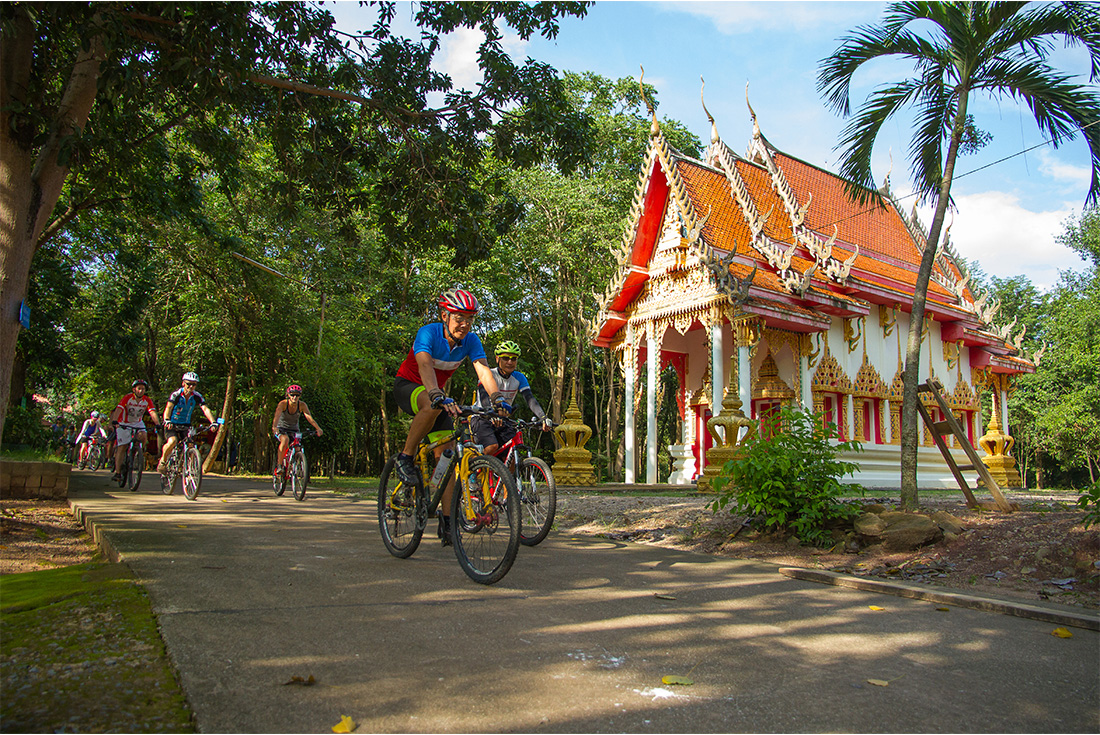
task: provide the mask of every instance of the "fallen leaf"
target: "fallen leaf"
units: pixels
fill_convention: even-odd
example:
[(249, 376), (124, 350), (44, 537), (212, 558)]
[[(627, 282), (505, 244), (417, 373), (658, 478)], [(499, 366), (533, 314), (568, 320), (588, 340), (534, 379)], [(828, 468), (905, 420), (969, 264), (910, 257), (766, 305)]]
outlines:
[(869, 609), (873, 611), (881, 611), (885, 610), (885, 608), (880, 606), (873, 605), (869, 605)]
[(283, 684), (286, 685), (296, 685), (309, 686), (315, 684), (316, 682), (315, 678), (311, 675), (306, 679), (296, 675)]
[(671, 595), (664, 594), (660, 593), (655, 593), (654, 596), (655, 598), (665, 600), (676, 600), (677, 598)]
[(339, 723), (331, 728), (334, 733), (348, 733), (352, 732), (356, 729), (357, 725), (351, 717), (344, 715)]
[(177, 524), (175, 525), (179, 528), (187, 528), (187, 526), (183, 524)]
[(685, 676), (671, 675), (662, 676), (662, 683), (669, 685), (678, 685), (689, 686), (693, 684), (693, 680)]
[(230, 502), (228, 500), (223, 498), (224, 499), (220, 499), (222, 503), (226, 503)]
[(1063, 627), (1059, 627), (1052, 631), (1052, 635), (1061, 638), (1070, 638), (1074, 636), (1067, 628)]
[(884, 687), (889, 687), (889, 682), (885, 680), (875, 679), (868, 679), (866, 682), (875, 686)]
[(947, 612), (950, 610), (948, 607), (940, 607), (936, 608), (936, 611)]

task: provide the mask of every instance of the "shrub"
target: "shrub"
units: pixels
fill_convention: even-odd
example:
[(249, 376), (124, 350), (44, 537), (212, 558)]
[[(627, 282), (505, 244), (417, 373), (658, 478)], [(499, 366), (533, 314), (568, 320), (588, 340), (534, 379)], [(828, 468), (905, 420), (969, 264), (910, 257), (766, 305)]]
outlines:
[(5, 420), (3, 436), (3, 443), (13, 445), (26, 445), (35, 449), (44, 449), (49, 446), (50, 436), (49, 430), (42, 426), (42, 410), (36, 403), (28, 407), (24, 407), (20, 405), (11, 406)]
[(858, 441), (830, 442), (838, 437), (835, 424), (825, 423), (820, 415), (784, 406), (777, 416), (772, 416), (771, 437), (751, 432), (742, 445), (745, 455), (743, 459), (727, 462), (714, 483), (718, 496), (712, 507), (715, 511), (730, 505), (736, 512), (755, 517), (754, 525), (764, 530), (792, 532), (805, 542), (822, 545), (832, 541), (826, 527), (830, 522), (849, 519), (857, 513), (857, 509), (838, 501), (839, 495), (847, 489), (838, 479), (859, 469), (857, 463), (837, 460), (838, 451), (862, 451)]
[(1081, 509), (1085, 510), (1085, 515), (1083, 521), (1084, 528), (1089, 528), (1091, 525), (1100, 524), (1100, 481), (1097, 481), (1090, 487), (1084, 489), (1081, 493), (1076, 503)]

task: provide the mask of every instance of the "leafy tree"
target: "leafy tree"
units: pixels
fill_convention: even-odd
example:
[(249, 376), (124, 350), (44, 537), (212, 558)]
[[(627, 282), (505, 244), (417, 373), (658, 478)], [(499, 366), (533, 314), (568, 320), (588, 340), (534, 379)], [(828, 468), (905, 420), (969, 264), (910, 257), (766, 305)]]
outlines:
[(1100, 99), (1094, 87), (1075, 85), (1070, 77), (1051, 68), (1046, 60), (1056, 38), (1086, 47), (1091, 60), (1090, 81), (1100, 75), (1100, 9), (1085, 3), (1034, 4), (1010, 2), (892, 2), (881, 25), (861, 27), (844, 38), (835, 53), (822, 61), (817, 86), (837, 113), (850, 116), (850, 84), (855, 73), (867, 62), (894, 57), (912, 64), (916, 72), (910, 78), (876, 89), (842, 132), (840, 173), (849, 181), (849, 193), (861, 203), (876, 197), (870, 163), (872, 150), (880, 128), (905, 106), (915, 106), (918, 119), (908, 151), (918, 193), (936, 204), (916, 281), (907, 341), (902, 412), (901, 487), (903, 507), (914, 508), (917, 503), (917, 390), (921, 334), (929, 279), (939, 242), (958, 156), (983, 144), (989, 137), (977, 128), (968, 108), (972, 94), (1020, 99), (1029, 106), (1039, 127), (1057, 146), (1080, 132), (1090, 148), (1092, 176), (1086, 202), (1094, 202), (1100, 194)]
[[(342, 215), (372, 205), (391, 241), (416, 249), (426, 243), (451, 242), (459, 259), (485, 253), (499, 219), (473, 185), (489, 130), (496, 130), (494, 153), (499, 159), (526, 166), (550, 157), (569, 168), (587, 156), (587, 120), (569, 113), (555, 71), (530, 59), (517, 67), (502, 49), (502, 26), (513, 27), (522, 38), (556, 35), (561, 14), (584, 15), (585, 3), (424, 3), (416, 7), (417, 41), (396, 37), (390, 32), (397, 4), (380, 2), (375, 25), (349, 38), (337, 32), (327, 9), (306, 3), (12, 3), (0, 6), (3, 47), (0, 68), (0, 146), (4, 151), (0, 180), (11, 194), (0, 206), (0, 396), (0, 430), (6, 415), (18, 324), (12, 317), (26, 294), (33, 253), (83, 213), (124, 200), (158, 217), (185, 219), (202, 232), (203, 222), (197, 215), (202, 177), (214, 171), (232, 191), (238, 158), (232, 120), (245, 121), (270, 139), (285, 179), (279, 188), (285, 212), (304, 202), (325, 203)], [(430, 69), (442, 35), (463, 28), (480, 30), (479, 64), (484, 78), (476, 91), (454, 89), (450, 78)], [(206, 154), (207, 169), (187, 150), (169, 148), (164, 133), (187, 122), (193, 148)], [(444, 93), (444, 106), (430, 109), (426, 101), (430, 92)]]

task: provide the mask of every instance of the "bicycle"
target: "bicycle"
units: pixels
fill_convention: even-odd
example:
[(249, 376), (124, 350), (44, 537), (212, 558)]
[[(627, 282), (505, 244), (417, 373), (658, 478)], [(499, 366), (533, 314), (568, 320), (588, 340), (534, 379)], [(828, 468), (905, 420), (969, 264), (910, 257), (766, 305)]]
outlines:
[(501, 445), (495, 454), (513, 476), (519, 495), (520, 517), (520, 540), (523, 545), (532, 547), (543, 541), (550, 531), (556, 512), (556, 484), (550, 467), (541, 459), (535, 456), (530, 448), (523, 443), (522, 433), (524, 429), (536, 429), (542, 426), (542, 421), (505, 418), (504, 423), (515, 427), (516, 431), (513, 437)]
[(78, 469), (90, 468), (93, 472), (97, 470), (101, 467), (104, 460), (104, 451), (103, 446), (106, 442), (99, 434), (95, 434), (86, 442), (82, 443), (78, 455), (77, 465)]
[(308, 471), (308, 464), (300, 438), (316, 435), (314, 431), (306, 429), (291, 433), (291, 441), (286, 454), (280, 466), (277, 454), (279, 448), (276, 440), (276, 449), (275, 466), (273, 470), (273, 488), (275, 495), (281, 497), (284, 493), (289, 480), (295, 500), (304, 501), (309, 478)]
[(119, 488), (128, 487), (131, 492), (136, 491), (140, 484), (145, 462), (145, 444), (138, 439), (138, 430), (130, 429), (132, 435), (127, 450), (123, 456), (123, 460), (120, 470), (120, 478), (118, 482)]
[[(195, 500), (200, 491), (202, 479), (202, 459), (195, 442), (195, 437), (208, 429), (213, 424), (193, 424), (189, 428), (184, 439), (177, 443), (165, 464), (165, 469), (161, 476), (161, 488), (165, 495), (173, 495), (176, 482), (182, 476), (182, 489), (185, 497), (189, 500)], [(218, 418), (215, 423), (220, 426), (225, 423), (223, 418)]]
[(468, 424), (469, 417), (497, 415), (492, 410), (460, 405), (460, 421), (451, 434), (435, 442), (422, 441), (415, 459), (422, 478), (435, 448), (457, 440), (459, 450), (448, 460), (444, 456), (439, 459), (450, 463), (436, 488), (421, 482), (411, 487), (405, 486), (395, 475), (396, 455), (390, 457), (383, 469), (379, 483), (378, 514), (380, 531), (385, 547), (395, 557), (406, 558), (412, 555), (419, 545), (428, 520), (436, 511), (451, 475), (456, 477), (451, 503), (451, 542), (460, 567), (474, 582), (491, 585), (503, 578), (512, 566), (520, 545), (519, 510), (514, 479), (499, 459), (482, 454), (482, 446), (474, 442)]

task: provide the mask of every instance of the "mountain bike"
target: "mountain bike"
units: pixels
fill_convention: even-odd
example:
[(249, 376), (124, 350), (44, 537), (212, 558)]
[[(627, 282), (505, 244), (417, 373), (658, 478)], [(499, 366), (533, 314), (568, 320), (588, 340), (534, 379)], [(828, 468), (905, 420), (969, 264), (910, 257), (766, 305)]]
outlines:
[(139, 440), (139, 431), (131, 428), (132, 435), (127, 449), (123, 456), (123, 460), (120, 470), (120, 478), (118, 482), (119, 488), (128, 487), (131, 492), (136, 491), (140, 484), (145, 462), (145, 443)]
[[(177, 443), (165, 464), (165, 469), (161, 476), (161, 489), (167, 495), (172, 495), (178, 478), (182, 477), (182, 490), (187, 500), (194, 500), (200, 492), (202, 478), (202, 459), (195, 440), (198, 435), (205, 432), (212, 424), (193, 424), (189, 428), (185, 438)], [(220, 425), (224, 423), (224, 418), (218, 418), (216, 424)]]
[(286, 454), (282, 462), (278, 462), (278, 438), (276, 434), (276, 448), (275, 465), (272, 476), (273, 489), (276, 496), (283, 496), (288, 482), (291, 486), (293, 494), (296, 500), (300, 501), (304, 500), (309, 479), (308, 472), (308, 464), (301, 441), (303, 437), (313, 436), (315, 432), (309, 429), (291, 433), (291, 440)]
[(94, 471), (98, 470), (102, 465), (104, 460), (104, 446), (107, 442), (98, 433), (93, 435), (89, 440), (81, 445), (77, 465), (79, 469), (85, 469), (86, 467)]
[(422, 441), (414, 461), (423, 478), (436, 448), (457, 440), (458, 451), (448, 460), (445, 455), (439, 459), (450, 463), (436, 487), (422, 481), (411, 487), (401, 482), (395, 472), (396, 454), (387, 461), (380, 478), (377, 510), (381, 535), (386, 548), (395, 557), (406, 558), (412, 555), (419, 545), (428, 520), (437, 509), (450, 476), (456, 477), (451, 504), (451, 542), (460, 567), (475, 583), (492, 584), (503, 578), (512, 566), (520, 545), (519, 511), (514, 479), (499, 459), (482, 454), (482, 446), (474, 442), (468, 424), (470, 416), (494, 416), (495, 411), (461, 405), (458, 424), (451, 434), (435, 442)]
[(518, 491), (521, 516), (520, 541), (527, 546), (535, 546), (545, 539), (552, 526), (556, 511), (556, 484), (550, 467), (541, 459), (535, 456), (530, 448), (523, 443), (522, 430), (527, 429), (535, 430), (541, 427), (542, 421), (503, 418), (504, 426), (516, 428), (514, 436), (502, 445), (495, 454), (513, 476)]

